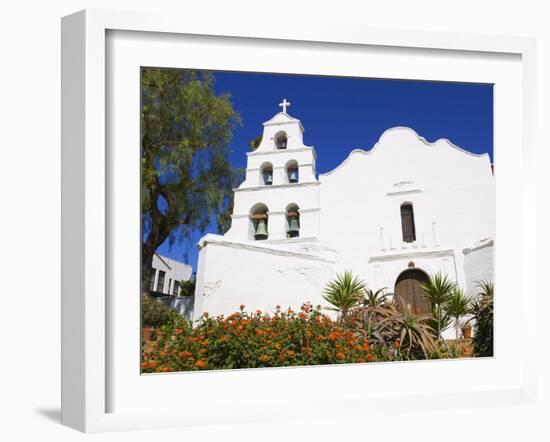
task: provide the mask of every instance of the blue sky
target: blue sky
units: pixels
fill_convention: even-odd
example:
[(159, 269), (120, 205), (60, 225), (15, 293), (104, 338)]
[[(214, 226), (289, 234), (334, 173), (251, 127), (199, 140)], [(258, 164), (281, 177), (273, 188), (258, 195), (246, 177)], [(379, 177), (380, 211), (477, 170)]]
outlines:
[[(317, 173), (324, 173), (338, 166), (354, 148), (370, 150), (387, 128), (406, 125), (431, 142), (444, 137), (465, 150), (476, 153), (488, 153), (493, 159), (493, 86), (486, 84), (476, 84), (398, 80), (225, 72), (215, 72), (215, 89), (217, 93), (231, 93), (234, 108), (240, 112), (243, 124), (235, 129), (232, 143), (230, 161), (236, 167), (245, 167), (249, 141), (262, 133), (262, 123), (280, 111), (278, 105), (284, 97), (293, 104), (286, 111), (294, 117), (300, 119), (305, 129), (304, 144), (316, 147), (317, 153)], [(167, 242), (157, 250), (161, 254), (191, 264), (196, 272), (197, 253), (195, 244), (202, 235), (199, 231), (189, 242), (169, 248)], [(207, 231), (217, 233), (213, 223)]]

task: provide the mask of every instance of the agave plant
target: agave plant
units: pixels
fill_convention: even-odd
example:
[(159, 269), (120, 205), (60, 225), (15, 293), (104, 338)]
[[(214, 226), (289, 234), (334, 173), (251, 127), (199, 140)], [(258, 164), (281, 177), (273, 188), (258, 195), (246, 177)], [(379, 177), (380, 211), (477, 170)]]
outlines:
[(454, 319), (455, 330), (456, 334), (456, 339), (459, 339), (460, 322), (460, 318), (461, 318), (467, 315), (471, 312), (472, 301), (470, 297), (466, 295), (463, 289), (457, 286), (456, 285), (452, 292), (450, 297), (444, 305), (444, 309), (449, 316)]
[(344, 274), (337, 274), (335, 280), (329, 281), (323, 293), (323, 298), (334, 307), (327, 307), (328, 310), (336, 311), (340, 313), (340, 321), (346, 320), (349, 310), (361, 303), (364, 299), (367, 287), (365, 282), (355, 276), (349, 271), (345, 271)]
[(369, 298), (368, 293), (374, 294), (367, 289), (367, 294), (365, 299), (362, 304), (353, 308), (348, 312), (347, 325), (357, 334), (368, 340), (369, 344), (387, 344), (395, 341), (394, 333), (388, 325), (383, 321), (399, 314), (396, 304), (386, 301), (386, 296), (382, 297), (378, 296)]
[(418, 357), (418, 351), (422, 352), (423, 356), (427, 359), (437, 350), (436, 342), (433, 337), (434, 331), (430, 325), (426, 322), (430, 315), (414, 315), (409, 307), (406, 306), (400, 310), (396, 308), (395, 313), (381, 322), (396, 333), (396, 339), (401, 349), (406, 351), (413, 357)]
[(436, 315), (435, 319), (437, 324), (436, 332), (438, 339), (442, 340), (442, 336), (441, 333), (443, 329), (442, 327), (443, 321), (443, 306), (448, 302), (452, 295), (453, 290), (455, 289), (456, 283), (447, 278), (449, 277), (442, 275), (439, 271), (429, 278), (428, 282), (424, 284), (421, 284), (421, 288), (425, 291), (425, 298), (430, 301)]

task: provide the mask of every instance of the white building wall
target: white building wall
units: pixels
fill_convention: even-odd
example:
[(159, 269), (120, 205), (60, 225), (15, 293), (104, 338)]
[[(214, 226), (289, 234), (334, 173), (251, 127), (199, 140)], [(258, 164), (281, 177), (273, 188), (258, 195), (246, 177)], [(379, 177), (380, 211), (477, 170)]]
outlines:
[(464, 249), (464, 267), (466, 278), (465, 288), (470, 295), (475, 296), (480, 292), (478, 285), (479, 282), (490, 282), (494, 281), (494, 246), (492, 238), (483, 241), (479, 241), (470, 248)]
[[(152, 266), (155, 271), (153, 290), (166, 294), (173, 294), (174, 281), (190, 280), (193, 268), (190, 265), (177, 261), (167, 257), (154, 254), (152, 262)], [(159, 271), (165, 271), (165, 277), (163, 287), (159, 288), (158, 289)], [(179, 291), (176, 295), (179, 295)]]
[[(493, 236), (493, 178), (488, 155), (475, 155), (464, 151), (444, 139), (430, 145), (409, 128), (394, 128), (385, 132), (376, 146), (370, 151), (353, 151), (345, 162), (331, 172), (320, 175), (321, 231), (320, 238), (331, 247), (336, 248), (352, 260), (364, 262), (365, 256), (378, 258), (406, 253), (412, 258), (443, 250), (452, 250), (455, 256), (450, 276), (461, 284), (465, 283), (461, 250), (478, 239)], [(400, 206), (408, 201), (413, 205), (417, 241), (405, 244), (402, 239)]]
[(315, 305), (327, 303), (321, 298), (325, 282), (335, 276), (334, 262), (317, 254), (286, 250), (269, 245), (247, 244), (229, 242), (216, 235), (208, 235), (203, 240), (208, 244), (200, 250), (198, 271), (199, 277), (195, 299), (195, 321), (205, 312), (215, 316), (222, 314), (226, 315), (238, 311), (241, 304), (246, 306), (247, 311), (261, 310), (265, 312), (273, 312), (278, 304), (283, 309), (291, 308), (297, 311), (303, 303), (308, 301)]

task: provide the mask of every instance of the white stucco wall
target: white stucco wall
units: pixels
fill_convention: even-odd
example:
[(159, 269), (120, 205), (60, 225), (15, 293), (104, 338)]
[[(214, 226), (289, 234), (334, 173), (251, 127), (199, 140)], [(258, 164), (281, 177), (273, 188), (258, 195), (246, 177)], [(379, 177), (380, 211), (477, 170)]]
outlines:
[(488, 282), (492, 282), (494, 277), (494, 247), (493, 240), (489, 238), (478, 242), (463, 250), (464, 256), (464, 266), (466, 278), (465, 288), (470, 295), (477, 295), (479, 291), (478, 283), (482, 281)]
[(247, 244), (229, 241), (217, 235), (207, 235), (202, 241), (203, 246), (199, 256), (198, 278), (195, 296), (195, 319), (199, 318), (202, 313), (207, 312), (211, 315), (228, 314), (238, 311), (241, 304), (245, 305), (247, 311), (261, 310), (265, 312), (273, 312), (278, 305), (285, 309), (290, 307), (296, 311), (303, 303), (308, 301), (314, 304), (327, 304), (322, 298), (322, 292), (325, 282), (334, 276), (334, 251), (323, 250), (319, 243), (305, 243), (298, 240), (289, 240), (293, 244), (288, 248), (262, 242), (251, 242)]
[[(444, 139), (432, 144), (425, 141), (409, 128), (393, 128), (384, 133), (375, 147), (369, 151), (354, 150), (338, 168), (319, 177), (321, 183), (320, 202), (321, 206), (320, 237), (329, 247), (336, 248), (351, 261), (387, 263), (393, 261), (389, 257), (406, 254), (411, 259), (438, 255), (440, 251), (452, 251), (454, 257), (448, 265), (451, 277), (461, 284), (466, 283), (463, 268), (462, 248), (476, 241), (493, 235), (493, 177), (488, 155), (475, 155), (454, 146)], [(414, 243), (403, 243), (402, 238), (400, 207), (405, 201), (413, 204), (417, 241)], [(391, 287), (395, 281), (384, 280)]]

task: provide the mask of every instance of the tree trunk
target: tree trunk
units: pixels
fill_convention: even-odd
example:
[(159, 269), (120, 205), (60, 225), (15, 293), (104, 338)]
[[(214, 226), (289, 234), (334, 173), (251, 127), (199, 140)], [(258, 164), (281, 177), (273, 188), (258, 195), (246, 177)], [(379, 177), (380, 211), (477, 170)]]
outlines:
[(152, 267), (152, 263), (153, 257), (157, 249), (166, 239), (170, 233), (169, 229), (164, 228), (161, 219), (159, 223), (152, 223), (152, 228), (145, 242), (142, 242), (141, 253), (141, 273), (142, 277), (141, 288), (141, 293), (145, 294), (149, 293), (154, 275), (154, 271)]

